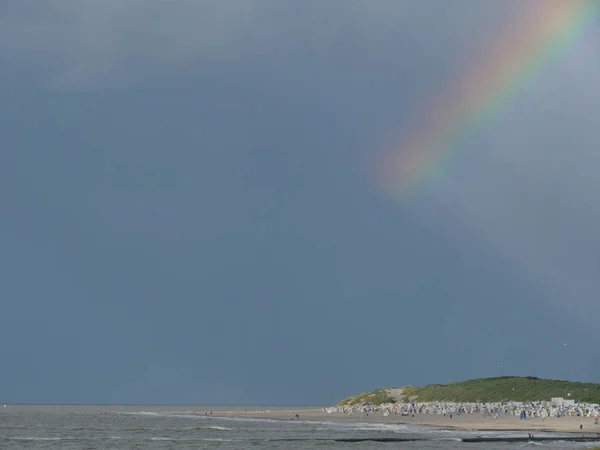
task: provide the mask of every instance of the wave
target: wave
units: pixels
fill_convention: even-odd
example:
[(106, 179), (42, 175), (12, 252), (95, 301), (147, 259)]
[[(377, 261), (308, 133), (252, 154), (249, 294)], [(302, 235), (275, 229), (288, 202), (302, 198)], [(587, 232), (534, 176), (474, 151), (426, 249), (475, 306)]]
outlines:
[[(160, 417), (172, 419), (190, 419), (205, 422), (198, 422), (199, 427), (191, 427), (198, 429), (209, 429), (221, 431), (231, 431), (235, 429), (222, 426), (228, 422), (278, 424), (303, 431), (303, 427), (312, 426), (312, 431), (337, 433), (337, 436), (305, 439), (298, 440), (317, 441), (360, 442), (368, 441), (395, 442), (419, 440), (439, 441), (476, 442), (482, 443), (491, 442), (521, 443), (525, 446), (551, 442), (570, 442), (569, 446), (590, 442), (586, 439), (581, 439), (571, 434), (548, 432), (535, 432), (535, 441), (528, 440), (526, 431), (508, 430), (470, 430), (450, 429), (445, 427), (410, 424), (403, 424), (360, 422), (339, 422), (327, 420), (322, 421), (306, 420), (291, 420), (271, 418), (238, 417), (209, 416), (193, 414), (162, 413), (150, 411), (124, 412), (120, 414), (135, 416)], [(366, 436), (361, 436), (355, 432), (362, 432)], [(257, 439), (241, 439), (245, 441), (252, 441)], [(183, 440), (185, 439), (166, 438), (172, 440)]]
[(243, 422), (252, 422), (275, 423), (279, 424), (283, 422), (288, 423), (297, 423), (295, 424), (304, 423), (321, 423), (319, 422), (312, 422), (297, 420), (280, 419), (262, 418), (240, 417), (209, 416), (188, 414), (163, 413), (165, 414), (157, 414), (157, 415), (170, 418), (191, 419), (213, 421)]
[(211, 438), (203, 438), (187, 439), (183, 438), (163, 437), (152, 437), (154, 438), (150, 438), (150, 440), (155, 441), (176, 441), (187, 442), (206, 441), (229, 442), (235, 441), (233, 439)]
[(73, 438), (48, 437), (25, 436), (13, 436), (11, 437), (7, 437), (5, 438), (9, 440), (30, 441), (52, 441), (69, 440), (73, 440)]
[(173, 414), (160, 413), (154, 412), (148, 412), (144, 411), (138, 412), (129, 412), (117, 411), (113, 413), (111, 413), (116, 415), (135, 416), (149, 416), (162, 417), (173, 416)]
[(416, 426), (411, 425), (399, 424), (374, 423), (358, 422), (337, 422), (323, 421), (319, 422), (313, 421), (305, 421), (302, 423), (319, 425), (322, 427), (316, 429), (319, 431), (378, 431), (385, 432), (404, 433), (417, 430)]

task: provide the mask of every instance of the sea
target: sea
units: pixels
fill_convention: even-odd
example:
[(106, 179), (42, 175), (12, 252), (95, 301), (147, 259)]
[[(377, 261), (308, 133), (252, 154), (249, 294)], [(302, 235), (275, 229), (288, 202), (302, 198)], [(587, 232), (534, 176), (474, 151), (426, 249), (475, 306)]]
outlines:
[[(466, 442), (462, 439), (523, 436), (523, 432), (454, 431), (425, 426), (327, 421), (302, 421), (302, 411), (305, 407), (194, 406), (102, 405), (0, 405), (0, 449), (79, 450), (130, 450), (245, 449), (342, 449), (346, 450), (399, 449), (513, 449), (534, 448), (557, 449), (590, 447), (594, 444), (562, 441), (540, 442)], [(172, 415), (172, 411), (212, 411), (215, 415), (220, 411), (241, 411), (246, 410), (297, 410), (301, 420), (252, 419), (185, 414)], [(562, 436), (550, 433), (536, 433), (536, 436)]]

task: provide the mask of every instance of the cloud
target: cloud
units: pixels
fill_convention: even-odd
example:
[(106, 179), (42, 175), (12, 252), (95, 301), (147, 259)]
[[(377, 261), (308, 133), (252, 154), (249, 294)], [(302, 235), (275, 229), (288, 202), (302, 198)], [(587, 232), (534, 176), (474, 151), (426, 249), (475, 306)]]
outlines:
[[(261, 79), (290, 104), (299, 101), (288, 94), (296, 89), (305, 99), (309, 91), (332, 118), (344, 116), (352, 127), (360, 127), (368, 134), (384, 128), (379, 122), (394, 123), (393, 114), (412, 117), (420, 95), (431, 96), (437, 82), (445, 85), (477, 53), (499, 34), (493, 30), (509, 23), (517, 10), (513, 1), (455, 0), (450, 6), (435, 0), (310, 0), (286, 3), (279, 0), (63, 0), (59, 1), (7, 0), (0, 7), (0, 54), (8, 70), (35, 73), (39, 82), (52, 89), (67, 90), (103, 89), (131, 86), (143, 80), (187, 74), (196, 75), (217, 67), (241, 81), (248, 74)], [(592, 293), (597, 288), (595, 263), (594, 228), (600, 213), (595, 201), (600, 191), (596, 175), (600, 164), (596, 150), (600, 141), (595, 130), (599, 100), (593, 74), (600, 72), (591, 35), (540, 75), (481, 132), (442, 177), (431, 204), (413, 205), (424, 222), (436, 224), (442, 232), (473, 234), (499, 253), (518, 263), (524, 276), (560, 302), (576, 291), (579, 304), (592, 307)], [(403, 101), (394, 112), (381, 95)], [(403, 129), (400, 119), (393, 126)]]
[(396, 58), (408, 47), (425, 56), (429, 53), (444, 58), (436, 46), (458, 48), (473, 45), (473, 37), (485, 29), (484, 20), (495, 18), (504, 9), (502, 2), (485, 6), (472, 0), (460, 0), (445, 8), (435, 1), (415, 2), (407, 0), (344, 0), (289, 2), (273, 0), (170, 0), (60, 0), (42, 3), (31, 0), (8, 0), (3, 3), (0, 25), (0, 53), (11, 69), (31, 70), (41, 74), (51, 87), (62, 89), (76, 89), (113, 86), (167, 73), (180, 72), (235, 61), (246, 63), (298, 57), (308, 52), (317, 61), (326, 62), (338, 58), (340, 53), (352, 53), (367, 65), (372, 57)]
[(41, 70), (35, 61), (50, 62), (50, 84), (55, 87), (80, 87), (100, 83), (167, 67), (181, 69), (194, 58), (209, 59), (216, 57), (225, 57), (250, 24), (257, 9), (257, 2), (253, 0), (226, 2), (203, 1), (111, 0), (69, 0), (39, 3), (25, 0), (6, 4), (0, 30), (1, 52), (15, 64)]
[(511, 99), (494, 118), (486, 122), (479, 133), (472, 135), (442, 175), (430, 189), (429, 203), (413, 206), (427, 223), (443, 224), (437, 228), (450, 232), (449, 222), (455, 224), (453, 231), (468, 237), (469, 246), (479, 243), (501, 258), (506, 258), (524, 278), (540, 291), (553, 304), (582, 322), (589, 323), (600, 311), (600, 303), (596, 298), (600, 285), (600, 246), (597, 239), (597, 225), (600, 219), (600, 180), (596, 175), (600, 169), (600, 155), (596, 150), (600, 144), (600, 134), (596, 125), (600, 114), (600, 92), (593, 89), (600, 64), (593, 56), (597, 51), (597, 30), (580, 39), (552, 63), (541, 70), (516, 98)]

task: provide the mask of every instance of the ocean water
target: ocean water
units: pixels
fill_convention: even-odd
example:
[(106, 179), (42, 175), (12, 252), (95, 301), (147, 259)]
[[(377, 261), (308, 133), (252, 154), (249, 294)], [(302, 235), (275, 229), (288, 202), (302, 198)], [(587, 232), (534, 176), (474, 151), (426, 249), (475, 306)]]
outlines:
[[(86, 450), (105, 449), (109, 450), (140, 449), (148, 450), (221, 449), (362, 449), (504, 449), (543, 448), (550, 449), (583, 448), (593, 445), (567, 442), (470, 443), (460, 440), (465, 438), (503, 436), (523, 436), (520, 432), (475, 432), (451, 431), (422, 426), (346, 422), (223, 418), (188, 415), (171, 416), (170, 411), (195, 411), (244, 410), (243, 406), (232, 407), (200, 406), (146, 406), (116, 405), (58, 406), (8, 405), (5, 409), (0, 406), (0, 449)], [(343, 442), (342, 439), (370, 439), (374, 438), (419, 439), (411, 442)], [(266, 410), (287, 410), (291, 407), (261, 407)], [(535, 435), (554, 436), (547, 433)]]

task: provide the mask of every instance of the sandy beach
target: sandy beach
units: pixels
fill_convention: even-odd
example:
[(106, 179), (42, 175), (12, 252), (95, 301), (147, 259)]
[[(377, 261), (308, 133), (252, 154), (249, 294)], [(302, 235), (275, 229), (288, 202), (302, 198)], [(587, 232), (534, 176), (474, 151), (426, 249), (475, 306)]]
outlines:
[[(345, 422), (349, 421), (396, 424), (403, 424), (433, 426), (460, 430), (506, 430), (541, 431), (584, 434), (595, 438), (600, 431), (600, 425), (594, 425), (592, 418), (584, 417), (565, 417), (529, 418), (521, 421), (518, 416), (508, 415), (501, 415), (496, 419), (489, 416), (485, 417), (481, 414), (454, 414), (452, 418), (442, 415), (415, 414), (414, 417), (397, 415), (392, 414), (385, 416), (380, 412), (366, 414), (362, 413), (356, 413), (349, 415), (339, 412), (327, 413), (320, 409), (301, 409), (282, 411), (258, 410), (239, 411), (213, 412), (212, 417), (232, 417), (289, 420), (297, 420), (294, 415), (299, 414), (299, 420), (310, 421), (322, 421)], [(186, 414), (205, 415), (204, 412), (191, 412), (179, 411), (172, 414)], [(583, 431), (580, 431), (580, 425), (583, 425)]]

